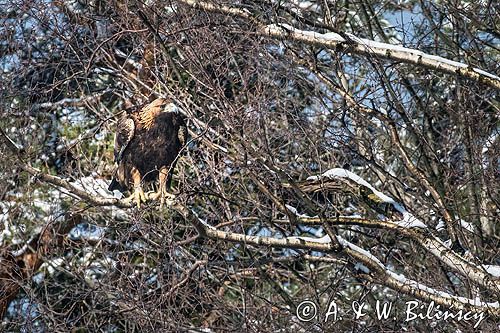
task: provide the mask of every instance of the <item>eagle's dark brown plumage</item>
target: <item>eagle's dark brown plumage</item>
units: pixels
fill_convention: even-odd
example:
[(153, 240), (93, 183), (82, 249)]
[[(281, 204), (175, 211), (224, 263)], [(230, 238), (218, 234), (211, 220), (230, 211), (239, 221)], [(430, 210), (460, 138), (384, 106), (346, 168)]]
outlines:
[[(128, 201), (135, 200), (138, 206), (147, 199), (155, 199), (160, 198), (162, 206), (166, 197), (173, 198), (172, 194), (168, 193), (167, 189), (170, 185), (172, 174), (179, 154), (186, 142), (187, 134), (187, 127), (181, 114), (175, 111), (175, 106), (162, 98), (158, 98), (142, 109), (130, 112), (124, 112), (117, 124), (115, 139), (114, 155), (116, 166), (112, 181), (108, 189), (112, 191), (117, 189), (123, 192), (133, 185), (134, 191), (132, 195), (124, 200)], [(142, 188), (142, 182), (155, 180), (159, 178), (159, 185), (158, 192), (150, 194), (147, 198)]]

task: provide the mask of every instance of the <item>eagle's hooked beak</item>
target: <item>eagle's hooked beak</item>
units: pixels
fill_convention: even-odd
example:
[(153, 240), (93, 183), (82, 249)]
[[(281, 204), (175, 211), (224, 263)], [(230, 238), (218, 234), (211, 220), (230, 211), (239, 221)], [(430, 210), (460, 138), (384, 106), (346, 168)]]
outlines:
[(170, 112), (178, 114), (181, 114), (182, 112), (182, 110), (174, 103), (169, 103), (167, 104), (166, 104), (162, 111), (163, 112), (167, 113)]

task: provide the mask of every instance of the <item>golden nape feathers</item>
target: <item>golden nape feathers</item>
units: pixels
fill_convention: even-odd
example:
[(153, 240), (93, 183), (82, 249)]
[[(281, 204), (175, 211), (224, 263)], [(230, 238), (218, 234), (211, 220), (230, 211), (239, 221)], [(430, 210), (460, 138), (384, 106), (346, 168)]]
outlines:
[(168, 102), (163, 98), (157, 98), (152, 102), (141, 110), (139, 116), (139, 121), (142, 126), (147, 129), (151, 129), (156, 118), (164, 109)]

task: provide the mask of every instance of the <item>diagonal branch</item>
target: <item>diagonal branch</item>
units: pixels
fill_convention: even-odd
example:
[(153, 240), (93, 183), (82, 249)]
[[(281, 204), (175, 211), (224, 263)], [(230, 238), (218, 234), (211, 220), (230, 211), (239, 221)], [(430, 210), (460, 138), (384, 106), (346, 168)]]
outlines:
[(425, 67), (436, 71), (459, 76), (478, 82), (485, 84), (494, 88), (500, 89), (500, 77), (478, 68), (473, 67), (463, 63), (451, 60), (438, 56), (428, 54), (418, 50), (404, 47), (400, 45), (378, 42), (367, 39), (360, 38), (351, 34), (343, 33), (342, 34), (331, 32), (323, 34), (312, 31), (302, 30), (298, 29), (286, 24), (267, 24), (260, 21), (248, 11), (236, 7), (224, 5), (218, 5), (206, 1), (190, 0), (179, 0), (177, 1), (194, 8), (200, 9), (211, 12), (221, 13), (243, 19), (252, 22), (258, 29), (258, 33), (264, 36), (282, 39), (286, 39), (311, 45), (324, 47), (335, 50), (339, 48), (343, 48), (355, 54), (398, 61), (409, 64)]
[[(425, 301), (433, 301), (437, 304), (447, 307), (452, 307), (459, 310), (470, 311), (476, 313), (480, 313), (484, 312), (496, 317), (500, 317), (500, 306), (499, 302), (488, 303), (473, 299), (455, 296), (429, 287), (391, 271), (374, 256), (367, 251), (362, 249), (337, 235), (337, 241), (344, 247), (339, 254), (347, 257), (351, 257), (361, 262), (371, 270), (369, 274), (370, 280), (377, 281), (390, 287)], [(197, 217), (192, 211), (185, 207), (179, 205), (175, 207), (188, 221), (192, 223), (201, 235), (212, 239), (221, 240), (255, 246), (269, 246), (277, 248), (285, 248), (315, 250), (328, 253), (332, 253), (336, 249), (328, 236), (321, 238), (299, 237), (293, 237), (279, 238), (259, 236), (250, 236), (243, 234), (218, 230)]]
[(323, 34), (311, 31), (300, 30), (286, 24), (274, 24), (266, 26), (260, 33), (271, 36), (282, 38), (305, 43), (305, 44), (322, 46), (331, 49), (335, 49), (339, 47), (343, 47), (355, 54), (365, 55), (393, 60), (424, 67), (441, 72), (460, 76), (500, 89), (500, 77), (479, 69), (460, 62), (454, 61), (438, 56), (428, 54), (418, 50), (404, 47), (400, 45), (396, 45), (368, 40), (346, 33), (348, 40), (339, 34), (330, 32)]

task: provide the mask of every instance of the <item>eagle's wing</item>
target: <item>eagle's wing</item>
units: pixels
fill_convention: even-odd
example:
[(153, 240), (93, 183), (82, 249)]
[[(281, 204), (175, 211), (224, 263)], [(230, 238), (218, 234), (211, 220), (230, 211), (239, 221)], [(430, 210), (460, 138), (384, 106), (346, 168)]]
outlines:
[(134, 135), (135, 129), (135, 124), (133, 119), (125, 111), (117, 124), (117, 128), (115, 136), (114, 157), (115, 163), (119, 163), (123, 157), (123, 154), (129, 143)]

